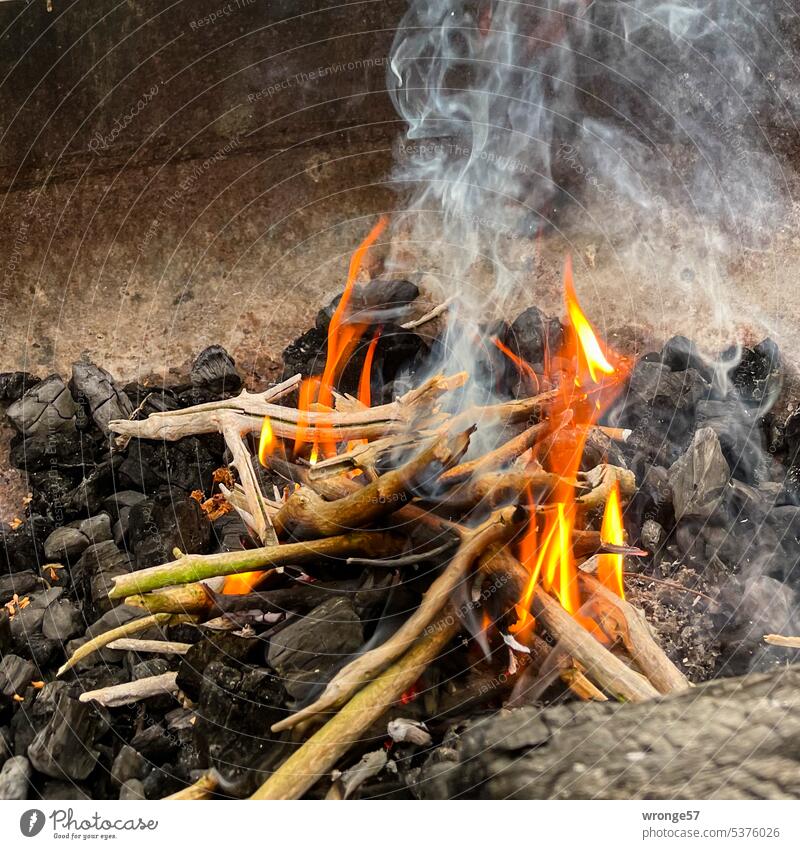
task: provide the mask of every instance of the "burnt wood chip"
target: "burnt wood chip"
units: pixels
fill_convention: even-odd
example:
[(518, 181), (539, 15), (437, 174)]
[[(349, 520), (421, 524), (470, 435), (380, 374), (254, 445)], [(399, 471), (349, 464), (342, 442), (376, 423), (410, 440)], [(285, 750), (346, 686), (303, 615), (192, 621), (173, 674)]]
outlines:
[(234, 395), (241, 389), (242, 381), (235, 367), (235, 361), (221, 345), (212, 345), (202, 351), (192, 365), (190, 372), (190, 387), (176, 387), (177, 398), (183, 407), (221, 399)]
[(108, 423), (113, 419), (129, 419), (134, 410), (133, 405), (125, 392), (117, 387), (113, 377), (108, 371), (90, 362), (83, 360), (73, 364), (71, 380), (69, 386), (74, 398), (84, 405), (85, 414), (90, 417), (105, 436), (109, 434)]
[(501, 341), (528, 364), (532, 366), (544, 365), (548, 352), (552, 357), (560, 350), (564, 341), (564, 330), (558, 318), (548, 316), (533, 305), (520, 313), (503, 335)]
[(88, 778), (96, 764), (99, 753), (95, 746), (96, 742), (103, 730), (103, 723), (94, 708), (62, 693), (55, 710), (46, 726), (39, 731), (28, 749), (28, 756), (32, 764), (39, 772), (54, 778), (81, 780)]
[(15, 756), (7, 760), (0, 771), (0, 800), (6, 801), (27, 799), (31, 788), (32, 769), (29, 760), (23, 756)]

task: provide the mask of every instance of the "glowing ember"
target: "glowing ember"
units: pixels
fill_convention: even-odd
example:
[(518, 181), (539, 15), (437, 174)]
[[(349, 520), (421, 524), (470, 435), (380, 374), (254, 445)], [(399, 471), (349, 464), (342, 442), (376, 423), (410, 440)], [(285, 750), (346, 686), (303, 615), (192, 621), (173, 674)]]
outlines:
[(222, 594), (229, 595), (242, 595), (250, 593), (254, 588), (266, 574), (263, 570), (256, 572), (249, 572), (227, 576), (223, 585)]
[[(601, 540), (606, 543), (618, 545), (623, 545), (625, 541), (619, 486), (616, 480), (606, 503), (601, 529)], [(622, 598), (625, 597), (623, 582), (623, 556), (619, 554), (601, 554), (598, 559), (598, 578), (604, 585)]]

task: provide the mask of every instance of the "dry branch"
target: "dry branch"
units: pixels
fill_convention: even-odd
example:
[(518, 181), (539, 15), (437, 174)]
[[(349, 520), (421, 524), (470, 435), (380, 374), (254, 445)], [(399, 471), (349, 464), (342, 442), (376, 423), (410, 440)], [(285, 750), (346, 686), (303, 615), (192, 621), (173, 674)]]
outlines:
[(166, 673), (82, 693), (79, 696), (79, 701), (84, 702), (93, 701), (105, 707), (117, 707), (136, 703), (144, 699), (162, 695), (176, 695), (179, 689), (177, 683), (177, 672)]
[(132, 651), (140, 653), (171, 654), (176, 654), (181, 655), (186, 654), (191, 647), (191, 644), (170, 641), (138, 639), (132, 638), (120, 638), (109, 644), (107, 648), (114, 650), (127, 651)]
[(216, 775), (212, 772), (206, 772), (192, 784), (173, 794), (164, 798), (164, 800), (201, 800), (208, 799), (217, 789), (219, 785), (219, 781)]
[(211, 600), (202, 583), (191, 583), (140, 595), (133, 595), (125, 598), (125, 604), (145, 609), (152, 613), (163, 612), (176, 613), (189, 612), (198, 613), (208, 610), (211, 606)]
[(433, 440), (431, 444), (406, 464), (385, 474), (346, 497), (333, 501), (325, 501), (311, 489), (301, 489), (292, 494), (272, 520), (278, 536), (304, 539), (331, 536), (358, 527), (362, 527), (389, 513), (396, 511), (410, 500), (413, 490), (427, 473), (437, 477), (441, 469), (447, 469), (462, 456), (469, 444), (469, 432), (464, 432), (454, 437), (441, 436)]
[(458, 630), (458, 618), (452, 613), (446, 613), (430, 626), (417, 643), (389, 668), (368, 684), (347, 703), (344, 707), (307, 741), (253, 794), (252, 799), (296, 799), (302, 796), (319, 778), (330, 770), (348, 749), (359, 741), (370, 726), (411, 686), (416, 682), (424, 670), (438, 655), (441, 650)]
[(109, 594), (110, 598), (117, 599), (178, 584), (201, 581), (209, 578), (262, 570), (266, 568), (290, 565), (301, 565), (325, 558), (344, 558), (355, 555), (385, 557), (398, 552), (404, 542), (389, 533), (358, 531), (349, 534), (310, 541), (207, 555), (185, 555), (167, 564), (148, 568), (117, 577)]
[(70, 658), (57, 670), (57, 678), (81, 661), (95, 652), (105, 647), (115, 640), (147, 629), (152, 626), (166, 624), (170, 622), (191, 621), (192, 617), (188, 616), (179, 616), (169, 613), (158, 613), (131, 620), (91, 639), (77, 648)]
[(800, 637), (790, 637), (773, 634), (765, 635), (764, 640), (767, 644), (788, 648), (800, 648)]
[(662, 695), (679, 692), (690, 688), (689, 681), (670, 660), (654, 639), (643, 613), (637, 608), (611, 591), (592, 575), (582, 571), (578, 575), (581, 584), (595, 599), (598, 623), (609, 636), (620, 638), (629, 654), (639, 668)]
[(516, 508), (509, 507), (495, 513), (484, 523), (464, 534), (459, 548), (450, 562), (427, 590), (418, 608), (386, 642), (350, 662), (332, 679), (321, 696), (315, 702), (274, 725), (273, 732), (282, 731), (341, 705), (397, 657), (428, 628), (479, 555), (492, 543), (509, 537), (516, 526), (515, 522)]

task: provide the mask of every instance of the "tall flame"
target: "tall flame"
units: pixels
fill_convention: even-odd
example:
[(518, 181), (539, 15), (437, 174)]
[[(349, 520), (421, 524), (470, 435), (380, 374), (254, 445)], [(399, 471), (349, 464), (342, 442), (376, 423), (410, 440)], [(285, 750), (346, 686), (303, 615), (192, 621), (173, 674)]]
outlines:
[(270, 416), (265, 416), (263, 422), (259, 442), (258, 455), (259, 461), (263, 467), (267, 465), (267, 458), (274, 452), (275, 438)]

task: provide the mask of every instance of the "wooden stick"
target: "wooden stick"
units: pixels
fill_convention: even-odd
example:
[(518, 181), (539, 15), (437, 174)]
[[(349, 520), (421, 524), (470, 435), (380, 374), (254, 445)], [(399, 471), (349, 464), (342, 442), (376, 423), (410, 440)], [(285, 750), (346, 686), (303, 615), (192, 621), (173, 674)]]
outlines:
[(432, 320), (437, 317), (442, 313), (446, 311), (456, 298), (456, 295), (452, 295), (443, 302), (418, 318), (401, 324), (401, 328), (409, 330), (414, 329)]
[(292, 494), (272, 520), (278, 536), (304, 539), (332, 536), (357, 527), (362, 527), (389, 513), (394, 512), (410, 501), (413, 489), (421, 480), (425, 474), (438, 475), (441, 469), (446, 469), (461, 457), (469, 444), (469, 430), (454, 437), (444, 436), (434, 439), (429, 446), (403, 466), (388, 472), (349, 496), (333, 501), (324, 501), (314, 490), (302, 489)]
[(140, 438), (173, 441), (190, 435), (219, 432), (224, 422), (235, 416), (241, 433), (260, 433), (265, 415), (270, 418), (275, 435), (283, 438), (294, 439), (299, 431), (312, 432), (321, 439), (332, 441), (379, 437), (391, 432), (402, 430), (419, 417), (432, 411), (437, 400), (441, 395), (463, 384), (467, 376), (460, 374), (451, 377), (435, 376), (390, 404), (347, 412), (323, 411), (303, 411), (270, 403), (265, 400), (266, 393), (253, 395), (245, 391), (235, 398), (196, 406), (180, 410), (153, 413), (144, 421), (112, 420), (108, 427), (115, 433)]
[(177, 683), (177, 672), (168, 672), (163, 674), (153, 676), (95, 690), (84, 692), (79, 695), (79, 701), (84, 702), (93, 701), (105, 707), (117, 707), (136, 703), (144, 699), (162, 695), (176, 695), (179, 690)]
[(164, 798), (164, 800), (202, 800), (210, 798), (212, 794), (216, 791), (219, 785), (219, 781), (216, 775), (212, 772), (206, 772), (192, 784), (173, 794)]
[(178, 584), (190, 583), (214, 577), (262, 570), (263, 568), (290, 565), (300, 565), (326, 558), (343, 558), (359, 554), (377, 557), (389, 556), (402, 548), (403, 541), (388, 533), (357, 531), (349, 534), (317, 540), (207, 555), (185, 555), (172, 562), (116, 577), (108, 598), (117, 599)]
[(153, 626), (165, 624), (171, 621), (188, 621), (191, 617), (179, 617), (169, 613), (158, 613), (131, 620), (91, 639), (76, 649), (70, 658), (57, 670), (57, 678), (81, 661), (95, 652), (105, 647), (116, 639), (129, 636), (147, 629)]
[(369, 727), (406, 691), (417, 681), (424, 670), (439, 654), (442, 649), (458, 630), (458, 620), (454, 613), (445, 612), (403, 656), (355, 695), (343, 708), (306, 742), (253, 794), (252, 799), (298, 799), (322, 776), (329, 771), (349, 748), (360, 740)]
[(399, 655), (428, 628), (481, 552), (493, 542), (507, 538), (516, 526), (516, 508), (510, 507), (494, 513), (487, 521), (465, 534), (458, 550), (449, 564), (430, 586), (418, 608), (390, 638), (376, 648), (361, 655), (341, 669), (315, 702), (274, 725), (271, 731), (276, 732), (291, 728), (325, 711), (331, 710), (345, 703), (359, 688), (372, 679)]
[(591, 574), (579, 570), (579, 579), (582, 586), (596, 599), (599, 623), (610, 637), (620, 637), (631, 657), (639, 668), (661, 694), (682, 692), (690, 687), (689, 681), (669, 659), (653, 637), (643, 613), (637, 608), (611, 591)]
[(162, 612), (177, 613), (185, 613), (190, 612), (197, 613), (209, 610), (211, 606), (211, 601), (203, 585), (200, 582), (176, 586), (142, 595), (133, 595), (125, 598), (125, 604), (145, 609), (152, 613)]
[(169, 654), (175, 654), (182, 655), (187, 653), (191, 647), (191, 644), (178, 642), (155, 640), (149, 640), (130, 638), (120, 638), (109, 644), (107, 648), (114, 650), (131, 651), (142, 653)]
[(772, 645), (789, 648), (800, 648), (800, 637), (790, 637), (773, 634), (764, 635), (765, 642)]
[(594, 681), (604, 690), (616, 698), (627, 701), (638, 702), (657, 697), (659, 693), (646, 678), (628, 667), (585, 630), (559, 603), (539, 586), (533, 595), (532, 612), (544, 625), (554, 638), (562, 643), (566, 651), (585, 668), (587, 676)]

